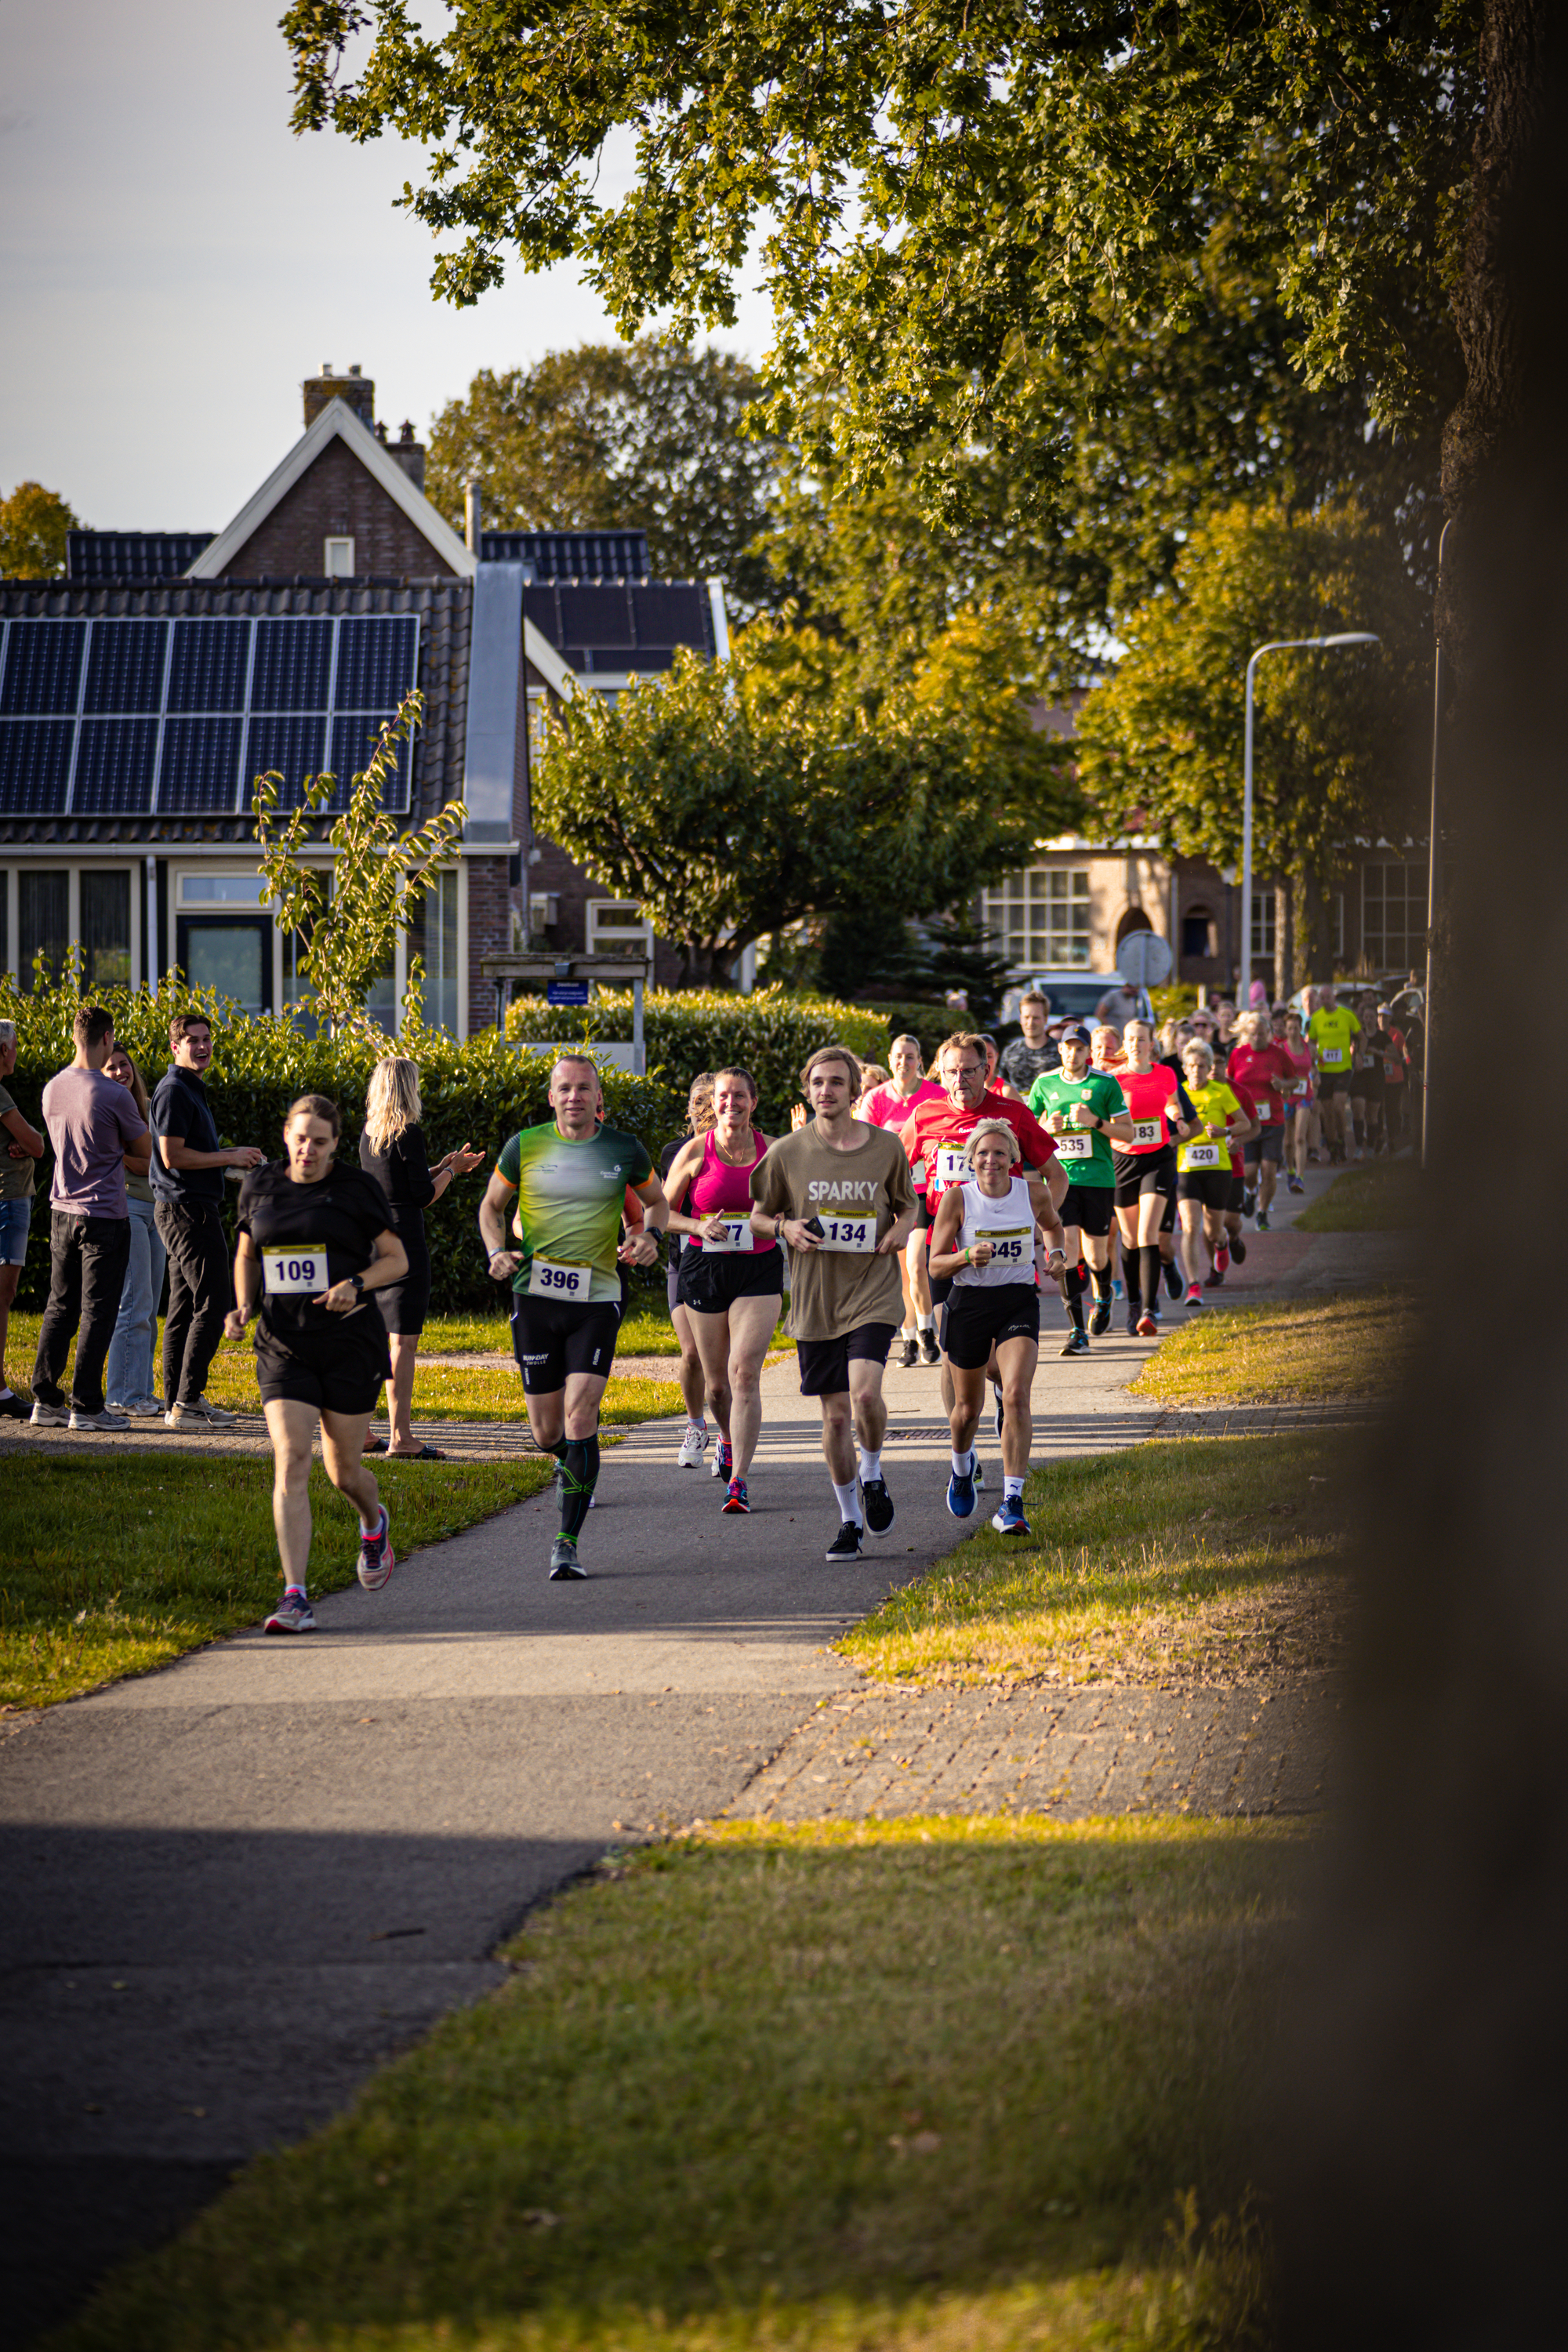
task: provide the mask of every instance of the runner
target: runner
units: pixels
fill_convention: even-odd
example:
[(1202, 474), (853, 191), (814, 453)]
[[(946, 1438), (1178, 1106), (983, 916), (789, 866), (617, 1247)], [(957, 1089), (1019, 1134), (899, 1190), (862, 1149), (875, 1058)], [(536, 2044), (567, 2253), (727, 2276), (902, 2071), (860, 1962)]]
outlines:
[(1379, 1150), (1384, 1119), (1384, 1057), (1388, 1042), (1385, 1034), (1379, 1035), (1375, 992), (1363, 995), (1355, 1010), (1362, 1026), (1352, 1050), (1351, 1099), (1356, 1160)]
[(1305, 1169), (1316, 1121), (1312, 1051), (1304, 1035), (1301, 1013), (1290, 1008), (1283, 1016), (1282, 1049), (1293, 1066), (1294, 1084), (1285, 1097), (1286, 1119), (1287, 1185), (1293, 1194), (1303, 1194)]
[[(667, 1301), (671, 1321), (680, 1347), (679, 1380), (688, 1419), (677, 1457), (678, 1467), (699, 1467), (709, 1444), (704, 1411), (707, 1386), (688, 1310), (679, 1298), (679, 1265), (684, 1237), (671, 1232), (667, 1242)], [(658, 1165), (661, 1185), (667, 1181), (669, 1171), (692, 1137), (703, 1135), (713, 1124), (712, 1073), (701, 1072), (690, 1082), (687, 1111), (688, 1133), (665, 1145)]]
[[(562, 1054), (552, 1067), (548, 1097), (553, 1118), (514, 1135), (503, 1148), (478, 1213), (492, 1280), (513, 1279), (511, 1326), (531, 1429), (538, 1445), (560, 1463), (561, 1529), (552, 1548), (549, 1575), (553, 1581), (584, 1578), (575, 1547), (599, 1472), (598, 1409), (612, 1367), (621, 1313), (619, 1264), (652, 1265), (668, 1211), (647, 1150), (638, 1139), (601, 1122), (602, 1095), (596, 1066), (584, 1055)], [(649, 1223), (637, 1238), (619, 1243), (625, 1190), (629, 1183), (644, 1205)], [(521, 1227), (521, 1248), (507, 1246), (506, 1219), (514, 1196)]]
[(1405, 1141), (1405, 1112), (1408, 1063), (1405, 1039), (1389, 1005), (1378, 1005), (1376, 1016), (1379, 1029), (1386, 1037), (1384, 1056), (1385, 1136), (1386, 1148), (1392, 1155)]
[(1012, 1099), (1026, 1101), (1037, 1078), (1060, 1066), (1059, 1038), (1053, 1040), (1048, 1034), (1050, 998), (1037, 990), (1030, 990), (1020, 999), (1019, 1014), (1022, 1034), (1004, 1050), (998, 1066), (1002, 1089)]
[(685, 1147), (671, 1167), (667, 1191), (670, 1231), (690, 1236), (680, 1257), (680, 1298), (689, 1316), (720, 1434), (714, 1473), (727, 1484), (722, 1511), (739, 1515), (750, 1511), (746, 1476), (761, 1428), (760, 1371), (781, 1313), (783, 1256), (775, 1242), (759, 1242), (752, 1228), (750, 1175), (768, 1148), (768, 1139), (752, 1126), (758, 1091), (749, 1072), (730, 1066), (713, 1074), (714, 1127)]
[(1325, 1140), (1331, 1163), (1345, 1160), (1345, 1114), (1353, 1076), (1353, 1039), (1360, 1034), (1362, 1024), (1352, 1011), (1338, 1003), (1334, 986), (1330, 982), (1317, 989), (1317, 1005), (1306, 1024), (1306, 1034), (1314, 1051), (1319, 1084), (1319, 1098)]
[(825, 1557), (835, 1562), (860, 1557), (862, 1526), (886, 1536), (896, 1516), (879, 1459), (886, 1425), (882, 1372), (897, 1323), (900, 1295), (895, 1263), (918, 1215), (910, 1158), (892, 1134), (852, 1116), (861, 1091), (859, 1064), (847, 1048), (828, 1045), (812, 1055), (800, 1075), (811, 1115), (806, 1125), (773, 1143), (751, 1172), (752, 1229), (763, 1242), (784, 1242), (790, 1253), (790, 1333), (796, 1339), (801, 1393), (821, 1400), (824, 1452), (839, 1511), (840, 1527)]
[(1186, 1303), (1189, 1308), (1200, 1308), (1205, 1303), (1197, 1251), (1200, 1233), (1206, 1237), (1218, 1268), (1226, 1253), (1226, 1213), (1230, 1197), (1234, 1167), (1240, 1158), (1239, 1145), (1258, 1124), (1247, 1114), (1233, 1086), (1215, 1076), (1215, 1055), (1206, 1042), (1194, 1038), (1185, 1050), (1186, 1095), (1194, 1116), (1177, 1150), (1182, 1246), (1187, 1278)]
[(1282, 1165), (1287, 1100), (1297, 1084), (1297, 1065), (1282, 1045), (1275, 1040), (1270, 1017), (1259, 1011), (1242, 1016), (1237, 1024), (1237, 1043), (1231, 1052), (1227, 1076), (1232, 1087), (1245, 1090), (1255, 1104), (1259, 1124), (1258, 1135), (1245, 1146), (1245, 1167), (1257, 1169), (1257, 1230), (1267, 1233), (1279, 1168)]
[(323, 1464), (332, 1484), (357, 1510), (360, 1530), (358, 1580), (369, 1591), (383, 1588), (395, 1566), (387, 1513), (363, 1447), (370, 1418), (391, 1368), (386, 1328), (372, 1294), (405, 1277), (409, 1263), (382, 1186), (360, 1167), (336, 1164), (342, 1121), (335, 1103), (313, 1093), (291, 1105), (282, 1131), (287, 1158), (251, 1169), (239, 1190), (233, 1307), (221, 1329), (235, 1341), (259, 1315), (256, 1369), (275, 1462), (273, 1511), (285, 1593), (263, 1626), (268, 1634), (293, 1634), (316, 1630), (307, 1591), (312, 1528), (309, 1487), (313, 1436), (320, 1426)]
[[(1226, 1240), (1205, 1286), (1222, 1285), (1233, 1258), (1237, 1265), (1246, 1262), (1247, 1249), (1243, 1229), (1247, 1193), (1243, 1152), (1239, 1148), (1232, 1152), (1228, 1192), (1224, 1212)], [(1226, 1078), (1254, 1134), (1258, 1132), (1261, 1123), (1252, 1093), (1238, 1078)], [(1234, 1061), (1240, 1044), (1239, 1034), (1231, 1041), (1230, 1059)], [(1215, 1075), (1223, 1076), (1215, 1053)]]
[(1095, 1297), (1089, 1328), (1098, 1338), (1110, 1327), (1113, 1300), (1110, 1240), (1116, 1174), (1109, 1139), (1130, 1144), (1134, 1131), (1120, 1084), (1111, 1075), (1089, 1068), (1090, 1032), (1081, 1024), (1063, 1030), (1060, 1045), (1061, 1067), (1038, 1076), (1029, 1091), (1028, 1107), (1052, 1137), (1068, 1176), (1068, 1188), (1060, 1206), (1066, 1259), (1065, 1292), (1071, 1328), (1063, 1356), (1088, 1353), (1083, 1302), (1087, 1278), (1079, 1252), (1093, 1280)]
[[(1039, 1292), (1034, 1275), (1036, 1246), (1041, 1233), (1060, 1234), (1046, 1186), (1038, 1176), (1016, 1173), (1021, 1153), (1018, 1138), (1005, 1119), (985, 1118), (973, 1128), (963, 1149), (972, 1173), (943, 1191), (931, 1235), (931, 1271), (950, 1285), (942, 1313), (942, 1345), (952, 1383), (948, 1509), (957, 1518), (973, 1515), (975, 1496), (974, 1440), (988, 1369), (994, 1362), (1002, 1385), (1005, 1412), (1002, 1437), (1004, 1495), (991, 1525), (1002, 1533), (1030, 1533), (1022, 1501), (1033, 1434), (1031, 1391), (1038, 1357)], [(1050, 1254), (1059, 1266), (1063, 1253), (1057, 1245)]]
[(1115, 1148), (1115, 1203), (1126, 1277), (1127, 1327), (1129, 1337), (1156, 1337), (1162, 1255), (1160, 1238), (1163, 1216), (1177, 1188), (1173, 1134), (1184, 1133), (1194, 1116), (1176, 1074), (1153, 1060), (1153, 1033), (1148, 1022), (1132, 1020), (1123, 1033), (1126, 1065), (1116, 1073), (1133, 1127), (1132, 1140)]
[[(900, 1330), (900, 1362), (905, 1370), (919, 1362), (931, 1367), (941, 1361), (934, 1333), (934, 1316), (926, 1262), (928, 1230), (924, 1223), (925, 1163), (917, 1162), (912, 1172), (922, 1217), (899, 1260), (905, 1313)], [(857, 1116), (899, 1132), (915, 1109), (928, 1100), (945, 1100), (942, 1086), (924, 1076), (920, 1041), (908, 1033), (895, 1039), (890, 1049), (891, 1077), (886, 1086), (874, 1088), (861, 1099)]]

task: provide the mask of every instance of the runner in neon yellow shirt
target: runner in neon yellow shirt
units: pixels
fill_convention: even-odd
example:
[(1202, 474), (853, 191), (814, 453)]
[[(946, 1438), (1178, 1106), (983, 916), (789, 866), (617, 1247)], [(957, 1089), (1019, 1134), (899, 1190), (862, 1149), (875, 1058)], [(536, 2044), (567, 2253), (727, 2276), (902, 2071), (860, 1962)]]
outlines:
[(1362, 1024), (1352, 1009), (1337, 1004), (1335, 987), (1331, 983), (1320, 988), (1318, 1004), (1307, 1026), (1307, 1037), (1312, 1047), (1320, 1082), (1318, 1097), (1331, 1161), (1340, 1162), (1345, 1159), (1345, 1114), (1353, 1076), (1353, 1040), (1362, 1034)]

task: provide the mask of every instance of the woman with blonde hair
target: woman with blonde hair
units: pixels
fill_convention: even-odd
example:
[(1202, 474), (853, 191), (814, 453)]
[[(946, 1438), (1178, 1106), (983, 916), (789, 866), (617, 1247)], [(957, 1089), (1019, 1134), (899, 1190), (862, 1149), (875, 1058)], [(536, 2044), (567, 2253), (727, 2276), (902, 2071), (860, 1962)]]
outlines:
[(361, 1168), (378, 1181), (391, 1204), (395, 1230), (408, 1260), (405, 1275), (377, 1290), (376, 1298), (391, 1345), (388, 1439), (367, 1435), (365, 1450), (413, 1459), (442, 1459), (439, 1450), (414, 1439), (411, 1405), (419, 1338), (429, 1310), (431, 1268), (422, 1212), (443, 1196), (455, 1178), (481, 1165), (484, 1155), (463, 1144), (430, 1167), (426, 1148), (417, 1065), (405, 1055), (388, 1055), (376, 1063), (367, 1094), (365, 1126), (358, 1146)]

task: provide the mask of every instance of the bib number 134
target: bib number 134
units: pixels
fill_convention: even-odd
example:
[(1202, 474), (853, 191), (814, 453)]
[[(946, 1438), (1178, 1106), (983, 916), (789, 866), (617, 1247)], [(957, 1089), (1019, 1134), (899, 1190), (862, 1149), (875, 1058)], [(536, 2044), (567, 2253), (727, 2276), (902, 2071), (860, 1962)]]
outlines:
[(877, 1219), (874, 1213), (857, 1217), (826, 1217), (822, 1219), (823, 1234), (821, 1245), (826, 1249), (868, 1255), (875, 1250)]

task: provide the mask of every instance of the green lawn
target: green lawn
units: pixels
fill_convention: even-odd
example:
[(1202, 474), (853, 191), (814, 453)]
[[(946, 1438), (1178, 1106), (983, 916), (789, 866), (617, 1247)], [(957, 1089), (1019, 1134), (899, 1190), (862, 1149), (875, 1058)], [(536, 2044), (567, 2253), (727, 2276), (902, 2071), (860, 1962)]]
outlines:
[[(489, 1315), (441, 1315), (429, 1318), (421, 1339), (422, 1354), (511, 1352), (510, 1326), (505, 1312)], [(679, 1344), (662, 1296), (656, 1300), (635, 1293), (619, 1329), (616, 1347), (621, 1354), (679, 1356)]]
[(1353, 1166), (1339, 1175), (1322, 1196), (1294, 1218), (1295, 1230), (1311, 1233), (1404, 1230), (1419, 1223), (1422, 1172), (1415, 1157), (1396, 1160), (1382, 1160)]
[[(280, 1590), (270, 1506), (272, 1464), (262, 1457), (224, 1456), (217, 1475), (212, 1460), (136, 1453), (70, 1456), (54, 1449), (10, 1457), (5, 1465), (5, 1544), (0, 1572), (0, 1705), (10, 1707), (51, 1704), (108, 1680), (147, 1670), (264, 1615)], [(400, 1555), (459, 1531), (541, 1490), (553, 1465), (535, 1458), (420, 1465), (380, 1461), (374, 1466)], [(317, 1465), (310, 1479), (314, 1526), (310, 1589), (320, 1594), (354, 1582), (358, 1519)]]
[(1387, 1288), (1245, 1307), (1210, 1306), (1163, 1339), (1130, 1387), (1131, 1393), (1170, 1404), (1259, 1403), (1387, 1397), (1397, 1390), (1415, 1340), (1416, 1311), (1408, 1291)]
[(51, 2344), (67, 2352), (961, 2352), (1261, 2344), (1267, 2328), (1265, 2241), (1244, 2219), (1257, 2159), (1250, 2122), (1292, 1994), (1287, 1947), (1310, 1853), (1308, 1833), (1276, 1823), (917, 1820), (884, 1824), (726, 1827), (618, 1858), (534, 1915), (511, 1948), (511, 1980), (375, 2076), (348, 2113), (299, 2147), (257, 2160), (179, 2241), (114, 2278)]
[(1021, 1678), (1074, 1683), (1257, 1682), (1335, 1664), (1342, 1654), (1343, 1580), (1339, 1563), (1345, 1538), (1341, 1481), (1333, 1475), (1344, 1441), (1319, 1433), (1150, 1444), (1096, 1459), (1054, 1464), (1031, 1475), (1026, 1499), (1034, 1534), (1026, 1544), (995, 1534), (987, 1525), (925, 1576), (892, 1595), (837, 1645), (865, 1674), (922, 1683)]

